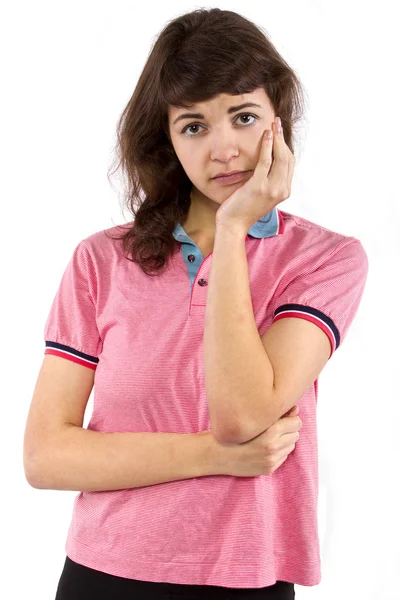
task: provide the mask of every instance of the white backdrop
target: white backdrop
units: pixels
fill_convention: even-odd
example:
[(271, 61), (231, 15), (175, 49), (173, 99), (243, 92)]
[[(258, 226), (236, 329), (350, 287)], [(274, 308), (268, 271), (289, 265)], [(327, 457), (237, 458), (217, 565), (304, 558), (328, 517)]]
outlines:
[[(369, 275), (361, 305), (344, 344), (328, 362), (319, 379), (318, 423), (320, 459), (319, 525), (322, 559), (322, 582), (313, 588), (296, 585), (296, 600), (400, 600), (399, 433), (399, 323), (397, 319), (400, 268), (399, 151), (399, 43), (395, 2), (284, 0), (278, 2), (234, 0), (207, 5), (236, 11), (264, 28), (283, 57), (297, 71), (306, 90), (309, 105), (289, 199), (280, 208), (361, 240), (369, 259)], [(53, 600), (65, 557), (64, 546), (76, 492), (32, 489), (26, 480), (23, 467), (23, 438), (28, 410), (44, 353), (43, 328), (65, 266), (78, 242), (92, 233), (130, 220), (128, 212), (123, 216), (117, 195), (107, 179), (117, 120), (131, 94), (156, 36), (170, 19), (201, 6), (180, 0), (159, 5), (120, 0), (16, 1), (2, 7), (1, 36), (1, 193), (2, 199), (1, 271), (3, 282), (1, 300), (3, 341), (1, 367), (3, 422), (1, 440), (2, 480), (2, 563), (1, 586), (7, 600)], [(89, 423), (93, 405), (92, 395), (86, 411), (84, 427)]]

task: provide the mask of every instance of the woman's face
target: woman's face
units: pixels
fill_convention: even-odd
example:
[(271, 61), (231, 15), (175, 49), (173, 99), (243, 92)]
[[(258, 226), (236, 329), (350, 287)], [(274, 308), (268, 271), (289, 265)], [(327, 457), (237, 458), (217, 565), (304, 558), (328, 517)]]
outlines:
[[(271, 129), (275, 116), (275, 112), (264, 89), (260, 88), (253, 92), (235, 96), (222, 94), (211, 100), (193, 105), (190, 110), (170, 106), (168, 110), (169, 133), (174, 150), (188, 177), (193, 184), (192, 195), (205, 200), (211, 200), (216, 203), (215, 209), (239, 187), (251, 177), (258, 161), (264, 130)], [(237, 171), (249, 171), (241, 181), (233, 184), (221, 184), (213, 179), (219, 172)], [(231, 108), (248, 103), (253, 103), (258, 106), (244, 106), (228, 112)]]

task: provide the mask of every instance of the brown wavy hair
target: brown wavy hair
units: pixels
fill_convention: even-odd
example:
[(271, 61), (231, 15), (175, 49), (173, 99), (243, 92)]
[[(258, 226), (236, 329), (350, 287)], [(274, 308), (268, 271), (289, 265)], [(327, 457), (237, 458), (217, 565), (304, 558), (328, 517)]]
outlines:
[(122, 225), (125, 231), (122, 236), (114, 239), (122, 240), (125, 257), (139, 264), (144, 273), (153, 277), (163, 269), (173, 253), (180, 250), (180, 244), (172, 235), (177, 224), (185, 222), (189, 212), (192, 184), (175, 153), (169, 134), (168, 105), (188, 109), (192, 103), (206, 101), (220, 94), (240, 95), (263, 87), (277, 115), (281, 118), (287, 144), (293, 154), (293, 128), (303, 115), (304, 99), (302, 86), (294, 71), (280, 55), (262, 29), (244, 17), (234, 12), (217, 8), (206, 9), (202, 8), (178, 17), (167, 24), (155, 41), (135, 89), (117, 124), (117, 144), (115, 148), (118, 163), (113, 173), (121, 166), (127, 177), (127, 190), (124, 197), (124, 203), (135, 218), (128, 226)]

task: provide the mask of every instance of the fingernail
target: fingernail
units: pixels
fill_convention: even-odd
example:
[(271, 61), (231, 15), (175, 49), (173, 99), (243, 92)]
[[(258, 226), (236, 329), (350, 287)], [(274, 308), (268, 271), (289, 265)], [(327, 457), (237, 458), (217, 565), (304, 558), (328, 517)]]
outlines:
[(278, 117), (277, 116), (276, 123), (276, 128), (278, 133), (281, 133), (282, 128), (281, 125), (281, 119)]

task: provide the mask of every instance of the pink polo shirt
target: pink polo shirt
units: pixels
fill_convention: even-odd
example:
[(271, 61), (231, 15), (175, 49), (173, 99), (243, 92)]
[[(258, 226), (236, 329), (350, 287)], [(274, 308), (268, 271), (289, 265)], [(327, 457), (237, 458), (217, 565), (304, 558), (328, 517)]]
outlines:
[[(113, 575), (145, 581), (241, 588), (262, 588), (281, 580), (305, 586), (316, 586), (321, 580), (317, 511), (318, 489), (318, 448), (316, 412), (318, 392), (318, 378), (298, 402), (303, 427), (295, 449), (273, 474), (253, 477), (207, 476), (118, 491), (80, 492), (76, 496), (65, 548), (67, 554), (74, 562)], [(152, 278), (143, 273), (138, 265), (124, 258), (121, 243), (106, 236), (122, 234), (117, 226), (93, 234), (78, 243), (63, 274), (44, 329), (45, 351), (95, 370), (94, 405), (88, 429), (103, 432), (161, 432), (192, 433), (211, 429), (204, 381), (203, 330), (212, 253), (205, 257), (178, 223), (173, 235), (181, 244), (165, 273)], [(304, 318), (318, 325), (328, 336), (333, 353), (343, 342), (361, 301), (369, 267), (366, 253), (359, 239), (339, 234), (291, 213), (275, 208), (250, 228), (245, 241), (254, 314), (260, 336), (277, 320), (286, 317)]]

